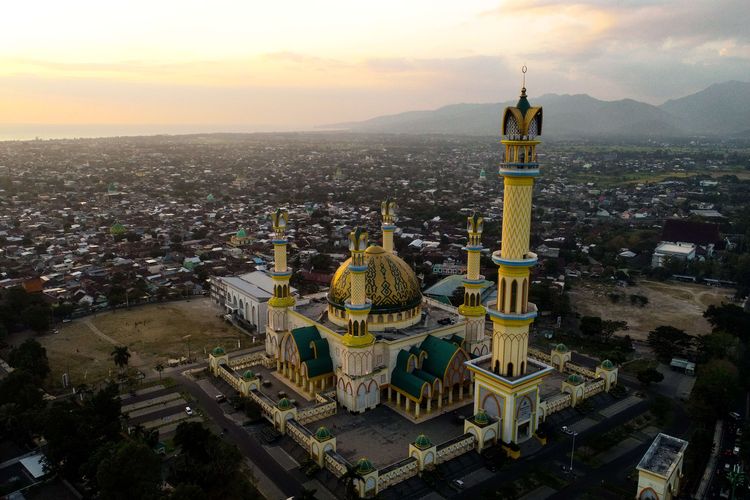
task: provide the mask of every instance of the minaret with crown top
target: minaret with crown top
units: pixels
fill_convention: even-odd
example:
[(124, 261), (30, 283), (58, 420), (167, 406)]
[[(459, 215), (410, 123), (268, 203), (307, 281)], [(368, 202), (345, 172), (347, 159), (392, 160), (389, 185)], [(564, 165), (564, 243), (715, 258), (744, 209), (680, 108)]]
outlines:
[(383, 237), (383, 249), (387, 252), (393, 254), (394, 252), (394, 233), (396, 228), (395, 223), (395, 216), (396, 202), (387, 197), (381, 204), (382, 227)]
[(280, 338), (289, 329), (288, 314), (288, 309), (294, 305), (295, 301), (291, 294), (289, 282), (293, 271), (287, 266), (287, 245), (286, 232), (288, 221), (288, 212), (278, 209), (270, 215), (274, 234), (273, 244), (274, 248), (274, 268), (271, 274), (273, 285), (273, 296), (268, 302), (268, 316), (266, 342), (266, 351), (269, 356), (277, 357)]
[(498, 300), (495, 308), (488, 311), (493, 322), (492, 365), (493, 372), (508, 377), (516, 377), (525, 374), (527, 357), (529, 327), (536, 315), (536, 307), (528, 301), (530, 267), (536, 264), (537, 256), (529, 251), (532, 204), (532, 193), (534, 180), (539, 174), (536, 152), (536, 146), (541, 142), (535, 139), (542, 132), (542, 108), (531, 106), (526, 98), (525, 78), (517, 106), (505, 108), (502, 121), (504, 156), (499, 172), (504, 184), (501, 250), (493, 252), (493, 260), (498, 266)]
[(368, 233), (357, 226), (349, 235), (351, 258), (349, 266), (350, 276), (350, 296), (345, 305), (347, 320), (347, 331), (343, 336), (342, 343), (343, 347), (340, 359), (340, 367), (336, 377), (341, 383), (337, 383), (337, 400), (350, 411), (361, 412), (368, 408), (374, 408), (379, 402), (379, 392), (377, 383), (374, 384), (374, 388), (363, 397), (347, 392), (346, 387), (359, 387), (364, 380), (368, 385), (373, 376), (373, 352), (375, 339), (368, 329), (368, 318), (372, 305), (366, 294), (366, 274), (368, 266), (365, 255), (368, 244)]
[[(501, 249), (493, 253), (493, 260), (498, 266), (498, 299), (496, 305), (485, 308), (493, 324), (491, 353), (468, 361), (466, 366), (474, 375), (474, 406), (475, 418), (485, 414), (495, 420), (498, 426), (498, 438), (505, 442), (519, 443), (528, 439), (536, 432), (540, 416), (540, 387), (544, 378), (552, 372), (553, 368), (528, 356), (528, 339), (530, 326), (537, 314), (535, 305), (528, 302), (530, 269), (537, 261), (536, 255), (529, 251), (533, 184), (540, 171), (536, 156), (537, 137), (542, 131), (542, 108), (531, 106), (528, 102), (524, 83), (518, 105), (504, 109), (502, 127), (504, 156), (499, 169), (504, 185)], [(465, 430), (472, 426), (467, 422)]]
[(483, 228), (483, 219), (477, 212), (467, 218), (468, 243), (465, 249), (468, 255), (467, 260), (467, 272), (463, 282), (465, 291), (463, 304), (459, 308), (459, 312), (465, 319), (465, 328), (464, 347), (466, 351), (474, 355), (478, 355), (482, 352), (482, 348), (485, 344), (485, 310), (481, 302), (482, 287), (484, 282), (484, 276), (480, 275), (480, 255), (482, 248), (481, 240)]

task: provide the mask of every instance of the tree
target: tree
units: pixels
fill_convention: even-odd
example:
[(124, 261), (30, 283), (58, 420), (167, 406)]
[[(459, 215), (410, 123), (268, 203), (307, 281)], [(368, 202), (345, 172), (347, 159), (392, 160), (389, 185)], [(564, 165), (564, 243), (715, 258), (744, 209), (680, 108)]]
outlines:
[(15, 348), (10, 351), (8, 360), (10, 365), (15, 368), (26, 371), (40, 381), (44, 380), (50, 372), (49, 364), (45, 348), (38, 342), (34, 339), (26, 339), (19, 347)]
[(160, 498), (161, 468), (161, 460), (146, 444), (132, 441), (125, 441), (116, 446), (112, 454), (100, 462), (97, 471), (96, 477), (102, 498), (113, 500), (128, 500), (134, 498), (147, 500)]
[(160, 381), (162, 377), (162, 373), (164, 370), (164, 366), (162, 363), (158, 363), (155, 368), (159, 375)]
[(648, 333), (648, 342), (659, 358), (666, 361), (676, 356), (682, 355), (684, 351), (690, 347), (695, 337), (693, 337), (682, 330), (671, 326), (660, 326)]
[(603, 330), (603, 325), (601, 317), (583, 316), (580, 321), (580, 327), (581, 333), (587, 336), (597, 336), (601, 335)]
[(237, 448), (223, 441), (198, 422), (183, 422), (177, 427), (173, 443), (180, 448), (181, 452), (172, 463), (168, 478), (172, 484), (193, 484), (203, 491), (203, 498), (221, 500), (259, 498), (257, 492), (241, 471), (242, 456)]
[(711, 324), (715, 331), (723, 331), (739, 337), (750, 337), (750, 313), (745, 312), (742, 308), (733, 304), (725, 304), (719, 306), (711, 305), (706, 310), (703, 315)]
[(643, 386), (647, 386), (652, 383), (656, 383), (660, 382), (664, 379), (664, 375), (657, 370), (653, 368), (647, 368), (642, 370), (637, 373), (637, 377), (639, 381)]
[(23, 311), (22, 316), (23, 322), (30, 328), (37, 333), (43, 333), (49, 329), (52, 313), (50, 307), (44, 304), (32, 304)]
[(706, 420), (712, 420), (726, 414), (735, 400), (739, 389), (739, 373), (737, 367), (728, 360), (711, 360), (700, 369), (691, 395), (691, 404), (696, 415), (700, 418)]
[(115, 365), (120, 369), (121, 373), (128, 364), (131, 355), (128, 350), (128, 346), (116, 346), (112, 352), (111, 351), (111, 356)]
[(606, 320), (602, 322), (602, 330), (601, 334), (604, 341), (609, 341), (616, 332), (622, 330), (628, 330), (628, 325), (626, 321), (618, 321)]

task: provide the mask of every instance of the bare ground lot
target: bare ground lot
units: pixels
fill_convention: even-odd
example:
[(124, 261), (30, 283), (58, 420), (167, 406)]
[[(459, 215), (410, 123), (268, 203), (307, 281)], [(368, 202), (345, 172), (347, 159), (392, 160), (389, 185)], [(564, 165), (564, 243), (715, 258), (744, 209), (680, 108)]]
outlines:
[[(159, 363), (166, 365), (167, 359), (187, 356), (188, 342), (192, 358), (203, 358), (205, 353), (219, 344), (229, 351), (237, 349), (237, 342), (241, 334), (219, 316), (219, 311), (207, 297), (188, 301), (149, 305), (103, 313), (79, 319), (63, 326), (58, 334), (51, 334), (37, 338), (46, 349), (52, 371), (49, 381), (52, 389), (60, 389), (62, 374), (67, 370), (72, 384), (86, 383), (90, 385), (108, 376), (115, 368), (110, 355), (115, 345), (128, 345), (131, 355), (129, 366), (142, 370), (147, 376), (156, 374), (154, 368)], [(243, 337), (243, 347), (250, 343)]]
[[(659, 326), (667, 325), (682, 329), (693, 336), (710, 333), (710, 324), (701, 316), (708, 306), (730, 301), (735, 290), (683, 283), (642, 281), (636, 286), (622, 288), (612, 285), (599, 283), (581, 282), (570, 291), (571, 302), (574, 310), (582, 315), (599, 316), (607, 320), (618, 320), (627, 321), (629, 329), (626, 333), (635, 339), (646, 340), (648, 332)], [(644, 307), (632, 306), (628, 297), (632, 294), (642, 295), (648, 297), (648, 304)], [(626, 295), (614, 304), (606, 295), (612, 292)]]

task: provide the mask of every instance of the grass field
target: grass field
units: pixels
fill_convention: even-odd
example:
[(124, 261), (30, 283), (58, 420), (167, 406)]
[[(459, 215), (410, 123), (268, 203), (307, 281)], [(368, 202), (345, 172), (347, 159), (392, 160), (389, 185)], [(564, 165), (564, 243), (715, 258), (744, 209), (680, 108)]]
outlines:
[[(708, 306), (714, 304), (718, 305), (734, 294), (734, 290), (709, 287), (700, 285), (643, 281), (636, 286), (624, 288), (606, 284), (583, 282), (574, 287), (570, 292), (571, 302), (575, 311), (584, 316), (599, 316), (607, 320), (627, 321), (629, 329), (626, 333), (635, 339), (646, 339), (649, 331), (659, 326), (667, 325), (682, 329), (692, 335), (702, 335), (710, 332), (710, 324), (701, 316)], [(648, 299), (648, 304), (644, 307), (632, 306), (628, 297), (632, 294), (645, 295)], [(612, 292), (626, 295), (618, 303), (612, 303), (607, 294)]]
[[(187, 356), (189, 346), (191, 358), (204, 359), (205, 353), (220, 344), (228, 351), (236, 350), (240, 333), (220, 317), (220, 312), (207, 297), (188, 301), (149, 305), (103, 313), (79, 319), (63, 326), (58, 334), (46, 335), (38, 339), (46, 349), (52, 370), (50, 380), (52, 389), (60, 388), (62, 373), (68, 371), (72, 384), (86, 383), (91, 384), (104, 378), (115, 368), (110, 355), (115, 345), (127, 345), (131, 353), (130, 366), (139, 369), (149, 375), (156, 374), (154, 367), (159, 363), (166, 364), (167, 359)], [(242, 347), (250, 346), (247, 338), (243, 335)]]

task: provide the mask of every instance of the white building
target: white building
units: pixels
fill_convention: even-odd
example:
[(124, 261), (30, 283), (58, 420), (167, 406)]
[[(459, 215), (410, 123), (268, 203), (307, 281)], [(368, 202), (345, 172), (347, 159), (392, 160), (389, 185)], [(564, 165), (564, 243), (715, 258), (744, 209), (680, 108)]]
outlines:
[(262, 271), (255, 271), (238, 276), (230, 277), (211, 277), (211, 296), (217, 304), (225, 308), (227, 312), (255, 327), (258, 332), (264, 332), (266, 328), (267, 316), (267, 302), (273, 295), (273, 282), (271, 277)]
[(666, 258), (671, 258), (683, 261), (693, 260), (696, 255), (696, 245), (692, 243), (680, 242), (675, 243), (667, 242), (661, 242), (656, 248), (652, 257), (652, 267), (662, 267)]

